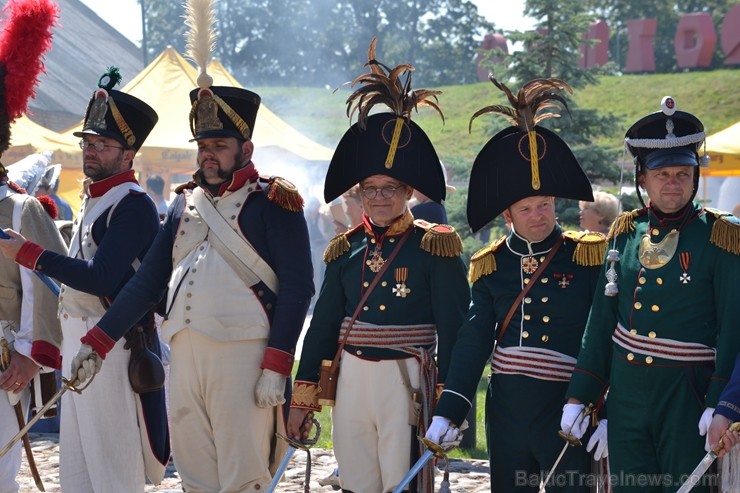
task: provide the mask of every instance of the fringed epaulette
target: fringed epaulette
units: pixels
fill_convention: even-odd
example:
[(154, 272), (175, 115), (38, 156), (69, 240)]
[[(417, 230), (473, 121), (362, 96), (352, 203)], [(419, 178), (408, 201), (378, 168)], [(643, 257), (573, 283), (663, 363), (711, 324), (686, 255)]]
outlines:
[(483, 276), (491, 274), (496, 271), (497, 268), (494, 253), (501, 245), (505, 243), (506, 236), (503, 236), (489, 245), (477, 251), (471, 258), (468, 278), (471, 283), (473, 283)]
[(327, 264), (345, 254), (350, 248), (348, 237), (364, 227), (362, 223), (351, 229), (337, 235), (330, 241), (323, 254), (323, 261)]
[(615, 237), (633, 230), (635, 229), (634, 222), (635, 218), (646, 213), (646, 209), (643, 208), (624, 212), (618, 216), (612, 224), (607, 235), (607, 240), (610, 240)]
[(196, 182), (191, 180), (192, 181), (187, 182), (176, 187), (175, 192), (177, 195), (182, 194), (184, 190), (192, 190), (196, 188), (197, 187), (197, 183)]
[(420, 244), (422, 249), (434, 256), (454, 257), (462, 254), (463, 248), (462, 241), (459, 235), (451, 225), (431, 223), (418, 219), (413, 221), (415, 226), (425, 231)]
[(567, 231), (563, 233), (564, 237), (576, 243), (575, 250), (572, 259), (577, 265), (586, 266), (600, 266), (603, 262), (606, 252), (608, 243), (606, 235), (598, 232), (572, 231)]
[(295, 212), (303, 211), (304, 201), (298, 191), (297, 187), (289, 181), (280, 177), (273, 176), (269, 179), (267, 187), (267, 196), (269, 200), (288, 210)]
[(707, 214), (713, 216), (715, 220), (711, 231), (710, 242), (720, 248), (736, 255), (740, 255), (740, 219), (727, 212), (709, 208), (705, 208)]

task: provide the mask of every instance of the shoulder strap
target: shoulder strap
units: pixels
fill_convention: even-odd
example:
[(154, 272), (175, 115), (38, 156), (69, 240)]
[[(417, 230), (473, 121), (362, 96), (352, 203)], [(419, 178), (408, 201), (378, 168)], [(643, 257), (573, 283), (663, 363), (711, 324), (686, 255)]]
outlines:
[(537, 281), (560, 247), (564, 242), (564, 238), (562, 235), (550, 251), (543, 262), (530, 279), (530, 281), (522, 290), (511, 307), (505, 319), (500, 328), (496, 343), (500, 342), (512, 318), (514, 313), (519, 306), (522, 300)]
[(12, 194), (11, 199), (13, 202), (12, 223), (12, 229), (20, 233), (22, 228), (22, 215), (23, 205), (28, 198), (28, 195)]
[(403, 235), (381, 268), (368, 287), (358, 303), (337, 350), (332, 364), (335, 368), (341, 357), (342, 352), (351, 329), (365, 303), (383, 275), (387, 270), (405, 242), (413, 231), (414, 227), (410, 227)]
[(218, 211), (213, 203), (206, 197), (201, 188), (196, 188), (192, 194), (194, 206), (211, 230), (221, 241), (235, 257), (242, 264), (264, 282), (271, 291), (278, 294), (279, 284), (277, 275), (265, 260), (261, 257), (248, 240), (237, 234)]

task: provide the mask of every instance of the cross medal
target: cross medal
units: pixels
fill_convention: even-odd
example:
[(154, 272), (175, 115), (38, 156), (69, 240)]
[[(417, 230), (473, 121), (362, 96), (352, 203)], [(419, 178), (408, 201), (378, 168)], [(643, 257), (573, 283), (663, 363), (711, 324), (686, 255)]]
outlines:
[(375, 249), (370, 252), (370, 259), (366, 260), (366, 264), (372, 272), (376, 273), (380, 271), (385, 263), (385, 259), (382, 258), (382, 253), (376, 244)]

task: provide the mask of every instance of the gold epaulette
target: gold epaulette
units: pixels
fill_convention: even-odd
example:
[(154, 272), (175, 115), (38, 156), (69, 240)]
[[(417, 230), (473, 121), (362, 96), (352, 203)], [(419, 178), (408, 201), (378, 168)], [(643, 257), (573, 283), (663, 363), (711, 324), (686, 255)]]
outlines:
[(418, 219), (413, 222), (415, 226), (425, 230), (425, 234), (422, 238), (420, 245), (423, 250), (435, 256), (453, 257), (461, 255), (463, 250), (462, 240), (459, 235), (451, 225), (431, 223)]
[(720, 248), (736, 255), (740, 255), (740, 219), (727, 212), (709, 208), (705, 208), (707, 214), (713, 216), (715, 220), (711, 231), (710, 242)]
[(288, 210), (295, 212), (299, 212), (303, 210), (304, 202), (296, 186), (287, 180), (276, 176), (274, 176), (269, 179), (267, 187), (267, 196), (269, 200)]
[(347, 252), (350, 248), (348, 237), (360, 229), (365, 227), (362, 223), (352, 229), (337, 235), (330, 241), (323, 254), (323, 261), (327, 264), (338, 258)]
[(563, 233), (564, 237), (576, 243), (575, 250), (572, 259), (577, 265), (586, 266), (598, 266), (602, 264), (607, 250), (607, 238), (604, 234), (597, 232), (575, 231), (567, 231)]
[(633, 230), (635, 229), (634, 223), (634, 219), (643, 214), (647, 210), (643, 209), (638, 209), (624, 212), (618, 216), (612, 224), (606, 238), (610, 240), (615, 237)]
[(503, 236), (489, 245), (477, 251), (471, 258), (468, 278), (471, 283), (476, 282), (480, 277), (491, 274), (496, 271), (496, 263), (494, 253), (506, 240), (506, 236)]
[(191, 180), (191, 181), (182, 184), (176, 187), (175, 192), (178, 195), (183, 193), (183, 191), (188, 189), (191, 190), (195, 189), (197, 186), (196, 182)]

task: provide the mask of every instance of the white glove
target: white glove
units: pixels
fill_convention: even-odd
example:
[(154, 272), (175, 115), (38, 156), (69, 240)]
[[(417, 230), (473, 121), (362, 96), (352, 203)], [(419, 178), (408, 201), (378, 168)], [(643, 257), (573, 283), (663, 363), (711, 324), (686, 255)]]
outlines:
[(581, 439), (587, 430), (589, 422), (589, 416), (584, 412), (585, 404), (566, 403), (563, 408), (563, 413), (561, 419), (561, 430), (579, 439)]
[(458, 437), (459, 433), (459, 429), (451, 424), (451, 422), (448, 418), (441, 416), (433, 416), (432, 421), (425, 435), (425, 438), (435, 443), (440, 445), (444, 448), (449, 444), (454, 444)]
[(707, 452), (712, 451), (709, 442), (709, 438), (708, 431), (713, 418), (714, 408), (706, 408), (703, 413), (698, 424), (698, 427), (700, 436), (706, 436), (705, 445), (705, 449)]
[(259, 379), (256, 386), (255, 393), (256, 403), (258, 407), (262, 408), (273, 407), (285, 403), (285, 395), (286, 377), (284, 375), (268, 369), (263, 369), (262, 374)]
[(91, 378), (101, 370), (103, 361), (101, 357), (97, 354), (89, 344), (82, 344), (77, 354), (73, 359), (70, 374), (74, 384), (79, 385)]
[(607, 430), (607, 419), (601, 419), (596, 429), (589, 440), (586, 449), (590, 453), (595, 446), (594, 457), (597, 461), (608, 457)]

